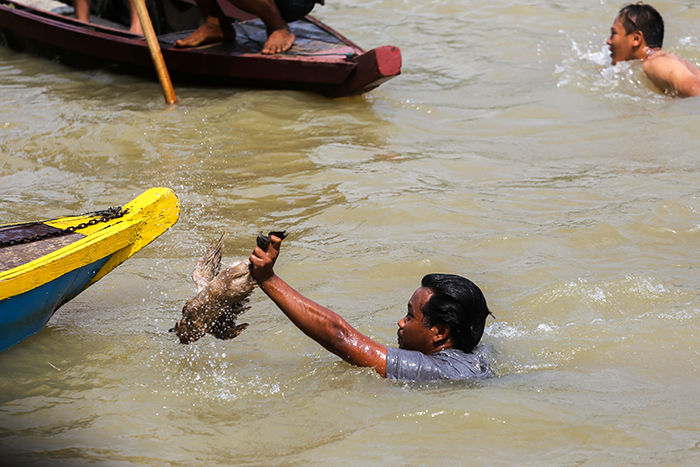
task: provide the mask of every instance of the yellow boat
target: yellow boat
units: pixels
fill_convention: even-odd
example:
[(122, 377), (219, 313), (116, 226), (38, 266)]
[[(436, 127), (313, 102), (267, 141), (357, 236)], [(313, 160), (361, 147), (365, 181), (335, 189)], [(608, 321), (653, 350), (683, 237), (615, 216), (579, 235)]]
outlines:
[(5, 350), (42, 329), (56, 310), (148, 244), (177, 222), (180, 209), (179, 202), (172, 190), (165, 188), (151, 188), (126, 205), (92, 213), (21, 224), (0, 225), (0, 351)]

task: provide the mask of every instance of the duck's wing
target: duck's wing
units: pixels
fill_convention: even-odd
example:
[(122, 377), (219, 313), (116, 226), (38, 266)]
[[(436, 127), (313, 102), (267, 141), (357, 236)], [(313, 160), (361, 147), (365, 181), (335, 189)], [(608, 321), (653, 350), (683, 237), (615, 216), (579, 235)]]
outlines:
[(223, 251), (223, 241), (225, 234), (224, 232), (215, 245), (211, 245), (207, 251), (198, 261), (192, 273), (192, 278), (197, 286), (198, 292), (207, 286), (219, 272), (221, 267), (221, 262)]

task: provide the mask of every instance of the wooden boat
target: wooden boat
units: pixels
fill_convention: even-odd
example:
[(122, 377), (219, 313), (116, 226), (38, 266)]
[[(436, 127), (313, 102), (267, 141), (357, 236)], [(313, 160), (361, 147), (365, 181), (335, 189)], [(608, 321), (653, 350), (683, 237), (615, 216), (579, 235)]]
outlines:
[[(286, 54), (264, 55), (260, 53), (267, 36), (264, 24), (226, 3), (221, 6), (232, 21), (237, 33), (236, 41), (180, 50), (173, 46), (176, 41), (190, 34), (193, 29), (157, 35), (165, 63), (173, 83), (308, 90), (329, 97), (340, 97), (358, 95), (369, 91), (401, 73), (401, 53), (396, 46), (384, 46), (366, 51), (321, 22), (310, 16), (289, 24), (297, 39), (294, 46)], [(57, 57), (67, 64), (84, 68), (118, 67), (120, 71), (157, 78), (145, 39), (115, 27), (92, 23), (86, 24), (71, 17), (18, 3), (23, 0), (0, 0), (0, 36), (6, 45), (18, 50), (27, 51), (53, 59)]]
[(97, 281), (160, 235), (176, 222), (179, 216), (179, 202), (174, 193), (167, 188), (152, 188), (124, 206), (92, 213), (24, 224), (0, 225), (0, 351), (4, 350), (42, 329), (57, 309)]

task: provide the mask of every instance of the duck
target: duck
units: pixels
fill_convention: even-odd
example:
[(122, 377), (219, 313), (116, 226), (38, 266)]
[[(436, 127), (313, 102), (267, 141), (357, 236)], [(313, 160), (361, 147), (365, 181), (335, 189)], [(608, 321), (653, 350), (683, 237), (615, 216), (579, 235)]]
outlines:
[[(198, 259), (191, 276), (197, 288), (197, 294), (186, 302), (182, 310), (182, 318), (168, 331), (175, 332), (181, 344), (189, 344), (197, 341), (208, 333), (221, 340), (226, 340), (235, 338), (248, 327), (248, 323), (237, 324), (238, 316), (249, 309), (249, 298), (258, 284), (251, 274), (251, 264), (248, 258), (234, 261), (223, 268), (221, 266), (224, 248), (224, 232), (217, 242), (209, 246), (205, 254)], [(266, 235), (260, 232), (256, 241), (261, 249), (266, 250), (270, 242), (270, 235), (274, 235), (282, 239), (286, 238), (286, 231), (273, 231)]]

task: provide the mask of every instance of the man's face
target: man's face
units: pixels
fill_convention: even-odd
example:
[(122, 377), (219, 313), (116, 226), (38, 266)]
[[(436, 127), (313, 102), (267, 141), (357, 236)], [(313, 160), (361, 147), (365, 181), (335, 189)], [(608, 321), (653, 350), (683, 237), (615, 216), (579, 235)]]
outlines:
[(398, 337), (399, 348), (407, 350), (417, 350), (430, 355), (434, 350), (432, 343), (432, 338), (435, 334), (433, 327), (426, 327), (423, 323), (423, 314), (421, 310), (424, 303), (432, 296), (432, 292), (428, 289), (421, 287), (415, 291), (408, 304), (407, 315), (398, 322), (399, 329), (397, 333)]
[(636, 58), (634, 54), (634, 46), (637, 39), (634, 33), (627, 34), (625, 29), (618, 16), (615, 20), (611, 28), (611, 34), (606, 43), (608, 44), (613, 65), (621, 61), (632, 60)]

